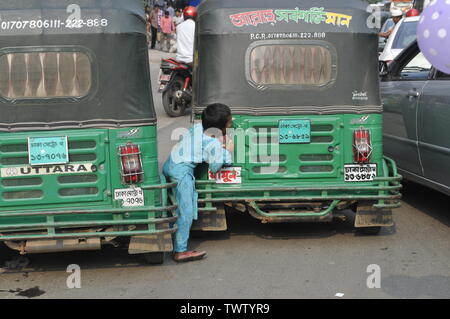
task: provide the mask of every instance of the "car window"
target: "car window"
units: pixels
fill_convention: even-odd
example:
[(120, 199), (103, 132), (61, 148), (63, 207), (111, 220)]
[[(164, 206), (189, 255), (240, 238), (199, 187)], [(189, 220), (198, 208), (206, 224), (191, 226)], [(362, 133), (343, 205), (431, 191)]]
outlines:
[(393, 20), (391, 18), (387, 20), (384, 25), (381, 31), (382, 33), (383, 31), (383, 33), (388, 31), (389, 29), (395, 25)]
[(450, 80), (450, 74), (448, 74), (438, 71), (436, 77), (436, 79), (441, 80)]
[(419, 21), (409, 21), (407, 22), (403, 22), (400, 26), (398, 30), (392, 46), (393, 49), (403, 49), (413, 42), (416, 38), (417, 30), (417, 22)]
[(428, 78), (430, 71), (432, 67), (431, 63), (425, 57), (422, 52), (420, 52), (406, 64), (401, 71), (401, 79), (418, 80), (424, 80)]

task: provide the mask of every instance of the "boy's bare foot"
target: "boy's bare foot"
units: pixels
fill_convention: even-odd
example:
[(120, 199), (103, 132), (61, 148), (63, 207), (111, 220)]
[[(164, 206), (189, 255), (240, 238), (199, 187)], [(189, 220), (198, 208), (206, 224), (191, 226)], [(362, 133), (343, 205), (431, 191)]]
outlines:
[(173, 259), (177, 262), (187, 262), (192, 261), (199, 260), (205, 257), (206, 256), (206, 252), (204, 251), (199, 252), (197, 251), (188, 251), (184, 252), (181, 252), (175, 253)]

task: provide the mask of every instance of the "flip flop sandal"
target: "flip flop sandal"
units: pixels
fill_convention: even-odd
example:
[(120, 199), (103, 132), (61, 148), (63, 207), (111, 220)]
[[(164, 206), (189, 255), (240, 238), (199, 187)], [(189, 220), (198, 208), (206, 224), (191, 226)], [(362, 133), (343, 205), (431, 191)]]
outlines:
[(195, 251), (191, 251), (193, 252), (189, 252), (189, 254), (185, 254), (185, 256), (173, 259), (177, 262), (185, 262), (194, 261), (202, 259), (206, 256), (206, 253), (200, 254), (196, 254), (197, 252)]

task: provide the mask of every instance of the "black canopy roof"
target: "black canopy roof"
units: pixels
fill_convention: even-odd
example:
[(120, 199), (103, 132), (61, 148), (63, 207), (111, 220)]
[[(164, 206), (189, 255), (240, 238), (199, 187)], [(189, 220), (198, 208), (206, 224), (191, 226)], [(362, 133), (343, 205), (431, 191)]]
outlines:
[[(336, 28), (332, 25), (323, 23), (317, 24), (301, 24), (301, 28), (304, 32), (308, 30), (321, 31), (367, 33), (375, 33), (374, 29), (368, 27), (366, 21), (368, 15), (366, 11), (368, 4), (367, 0), (304, 0), (300, 1), (294, 0), (205, 0), (199, 7), (199, 30), (200, 34), (216, 34), (248, 32), (255, 32), (255, 26), (251, 25), (244, 26), (237, 29), (226, 19), (222, 18), (238, 13), (264, 9), (282, 10), (285, 9), (292, 10), (297, 8), (301, 10), (312, 8), (322, 8), (326, 11), (331, 11), (341, 13), (350, 14), (352, 18), (349, 28)], [(278, 20), (278, 15), (276, 24), (258, 24), (256, 28), (258, 32), (263, 31), (279, 30), (288, 31), (299, 31), (299, 23), (282, 23), (288, 21)]]
[[(0, 104), (0, 131), (39, 130), (96, 127), (121, 127), (154, 124), (156, 120), (151, 89), (145, 15), (141, 0), (1, 0), (0, 5)], [(79, 97), (65, 96), (11, 97), (13, 90), (29, 90), (30, 85), (42, 89), (53, 78), (57, 78), (53, 85), (62, 86), (64, 81), (72, 83), (87, 73), (81, 73), (82, 66), (86, 71), (86, 58), (89, 62), (89, 78), (90, 88), (88, 94)], [(72, 22), (66, 20), (76, 19)]]
[[(194, 67), (194, 110), (198, 115), (208, 104), (217, 102), (229, 105), (235, 114), (317, 114), (382, 112), (379, 90), (378, 69), (378, 35), (375, 25), (371, 26), (369, 14), (366, 10), (369, 2), (360, 0), (206, 0), (199, 7), (196, 34), (196, 59)], [(266, 46), (274, 48), (271, 54), (275, 59), (278, 48), (291, 51), (296, 45), (306, 47), (325, 48), (330, 52), (331, 58), (332, 81), (323, 86), (291, 85), (261, 85), (250, 80), (252, 69), (250, 59), (253, 49)], [(261, 59), (256, 61), (255, 66), (263, 63)], [(310, 63), (317, 63), (318, 59), (312, 58)]]
[(79, 7), (79, 18), (86, 22), (90, 19), (102, 18), (109, 20), (107, 27), (87, 27), (86, 24), (81, 28), (69, 28), (64, 25), (58, 28), (31, 28), (27, 27), (19, 28), (0, 28), (0, 35), (4, 36), (9, 35), (16, 36), (19, 34), (69, 34), (80, 33), (84, 34), (95, 33), (140, 33), (145, 34), (145, 27), (143, 30), (142, 25), (145, 21), (145, 17), (141, 1), (137, 0), (2, 0), (0, 3), (0, 9), (2, 17), (2, 21), (9, 22), (7, 21), (54, 20), (61, 20), (64, 24), (67, 19), (77, 17), (77, 7)]

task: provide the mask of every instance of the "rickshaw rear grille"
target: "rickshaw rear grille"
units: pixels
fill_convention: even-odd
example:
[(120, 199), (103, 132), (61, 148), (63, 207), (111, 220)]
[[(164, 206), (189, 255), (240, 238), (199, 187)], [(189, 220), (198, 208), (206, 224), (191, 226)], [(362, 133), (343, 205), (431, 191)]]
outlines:
[(42, 178), (37, 177), (39, 178), (23, 178), (3, 179), (1, 184), (5, 187), (9, 187), (26, 186), (37, 186), (41, 185), (43, 181)]
[(260, 166), (256, 166), (254, 167), (253, 168), (253, 172), (259, 174), (276, 174), (285, 173), (287, 172), (287, 168), (283, 166), (276, 167)]
[[(278, 117), (273, 125), (263, 125), (262, 122), (269, 122), (266, 119), (249, 121), (249, 128), (253, 129), (248, 146), (249, 150), (248, 159), (249, 179), (269, 179), (284, 178), (288, 179), (335, 178), (338, 176), (339, 159), (329, 152), (329, 147), (339, 142), (338, 126), (336, 118), (327, 118), (325, 123), (311, 123), (311, 142), (302, 144), (278, 144), (278, 127), (278, 121), (283, 117)], [(278, 152), (274, 147), (278, 145)]]
[(84, 183), (88, 182), (89, 183), (96, 182), (98, 179), (97, 175), (93, 174), (84, 174), (80, 175), (75, 175), (59, 176), (57, 181), (61, 184), (69, 184), (80, 183)]
[(331, 154), (303, 154), (301, 155), (300, 156), (300, 161), (310, 162), (321, 161), (332, 161), (333, 159), (333, 155)]
[(24, 165), (28, 164), (28, 157), (2, 157), (0, 163), (2, 165)]
[(65, 188), (61, 189), (58, 191), (59, 195), (64, 197), (71, 196), (91, 195), (94, 195), (98, 193), (98, 188), (94, 187), (81, 187), (77, 188), (73, 187), (75, 188)]
[(334, 168), (332, 165), (303, 165), (299, 168), (301, 172), (306, 172), (310, 173), (315, 172), (332, 172)]
[(29, 199), (33, 199), (42, 198), (44, 193), (40, 190), (30, 190), (26, 191), (21, 191), (7, 192), (3, 192), (2, 196), (4, 200), (16, 200)]
[[(79, 196), (95, 196), (100, 197), (100, 183), (103, 183), (98, 174), (90, 172), (86, 173), (81, 172), (74, 174), (58, 174), (35, 176), (18, 176), (1, 178), (0, 187), (0, 199), (6, 204), (13, 202), (36, 200), (47, 203), (58, 202), (58, 195), (61, 199)], [(28, 146), (26, 142), (24, 143), (6, 144), (0, 145), (0, 167), (7, 168), (28, 167)], [(97, 151), (98, 149), (96, 140), (72, 140), (68, 142), (69, 154), (69, 164), (96, 163), (98, 159)]]

